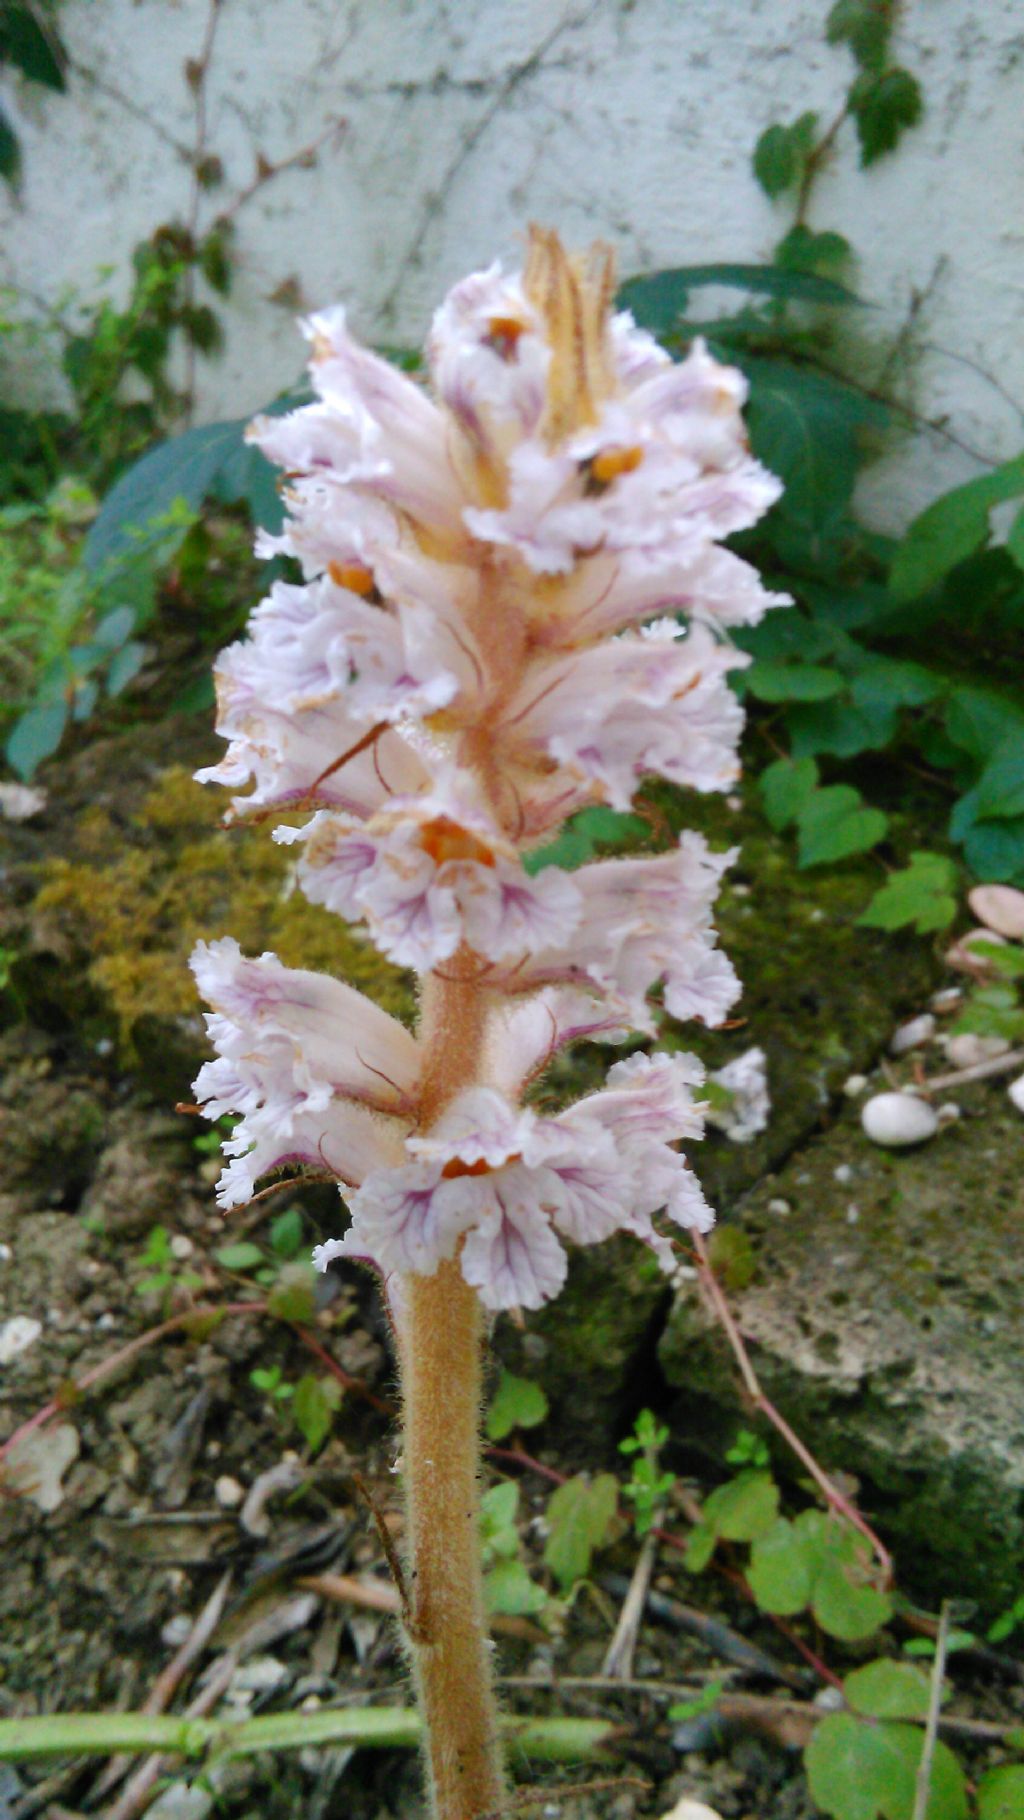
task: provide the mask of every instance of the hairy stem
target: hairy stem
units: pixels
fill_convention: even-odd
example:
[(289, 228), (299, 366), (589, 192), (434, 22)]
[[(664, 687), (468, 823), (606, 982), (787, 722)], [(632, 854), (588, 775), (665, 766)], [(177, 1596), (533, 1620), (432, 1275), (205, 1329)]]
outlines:
[[(409, 1598), (408, 1629), (421, 1711), (433, 1810), (438, 1820), (470, 1820), (502, 1810), (506, 1800), (483, 1595), (479, 1511), (483, 1315), (477, 1293), (465, 1283), (457, 1262), (442, 1263), (434, 1275), (404, 1278), (401, 1344), (405, 1420), (403, 1454), (408, 1514)], [(478, 1078), (484, 1019), (483, 995), (477, 986), (475, 956), (457, 956), (448, 974), (425, 982), (420, 1035), (424, 1046), (422, 1124), (429, 1128), (455, 1093)]]

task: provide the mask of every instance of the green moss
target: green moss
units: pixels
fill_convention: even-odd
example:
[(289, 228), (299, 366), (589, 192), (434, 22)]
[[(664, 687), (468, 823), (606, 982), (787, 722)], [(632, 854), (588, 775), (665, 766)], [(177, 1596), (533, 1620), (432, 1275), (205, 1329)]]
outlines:
[(59, 943), (86, 959), (87, 978), (113, 1010), (124, 1058), (136, 1060), (136, 1033), (142, 1019), (176, 1019), (197, 1012), (198, 1002), (187, 959), (197, 940), (233, 935), (247, 953), (272, 949), (287, 965), (326, 970), (367, 992), (395, 1016), (411, 1019), (414, 999), (409, 978), (380, 956), (363, 936), (289, 886), (289, 851), (272, 841), (270, 824), (222, 827), (223, 797), (197, 786), (183, 766), (163, 770), (125, 829), (105, 807), (89, 807), (75, 825), (75, 858), (48, 860), (33, 908), (36, 918), (55, 928)]

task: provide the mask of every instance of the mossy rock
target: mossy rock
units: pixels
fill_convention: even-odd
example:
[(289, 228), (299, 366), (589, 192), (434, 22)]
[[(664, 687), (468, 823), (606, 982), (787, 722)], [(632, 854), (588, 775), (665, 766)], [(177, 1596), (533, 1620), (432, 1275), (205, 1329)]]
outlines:
[[(853, 1111), (747, 1196), (737, 1214), (753, 1248), (754, 1278), (732, 1303), (764, 1390), (828, 1468), (858, 1475), (861, 1505), (896, 1547), (899, 1584), (933, 1606), (941, 1594), (974, 1596), (992, 1613), (1016, 1598), (1024, 1571), (1024, 1255), (1020, 1242), (1024, 1169), (1024, 1124), (998, 1084), (962, 1089), (966, 1116), (916, 1152), (889, 1153), (869, 1145)], [(738, 1425), (749, 1421), (732, 1354), (694, 1292), (679, 1297), (659, 1346), (660, 1365), (679, 1394), (676, 1430), (718, 1461)]]
[(40, 884), (27, 914), (35, 953), (57, 953), (65, 963), (60, 990), (73, 1000), (76, 969), (89, 1007), (89, 1031), (112, 1025), (123, 1062), (133, 1066), (158, 1098), (181, 1096), (207, 1049), (188, 958), (197, 941), (231, 934), (246, 952), (274, 951), (285, 964), (329, 971), (370, 994), (395, 1016), (411, 1019), (414, 999), (408, 977), (380, 956), (365, 937), (290, 887), (290, 851), (272, 840), (271, 823), (223, 826), (224, 794), (198, 786), (184, 765), (173, 765), (151, 774), (144, 789), (110, 801), (98, 793), (71, 820), (63, 856), (45, 858), (39, 867)]

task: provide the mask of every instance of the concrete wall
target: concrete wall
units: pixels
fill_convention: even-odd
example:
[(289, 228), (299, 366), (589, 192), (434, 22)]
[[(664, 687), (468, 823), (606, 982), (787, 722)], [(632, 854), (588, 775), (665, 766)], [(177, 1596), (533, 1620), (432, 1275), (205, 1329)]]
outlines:
[[(823, 43), (828, 0), (222, 0), (207, 89), (207, 147), (224, 161), (226, 185), (201, 201), (201, 222), (250, 182), (258, 153), (276, 162), (343, 121), (312, 169), (293, 169), (262, 189), (237, 215), (239, 265), (224, 358), (199, 367), (200, 415), (239, 415), (296, 376), (302, 353), (292, 324), (297, 306), (345, 297), (366, 334), (399, 342), (418, 338), (444, 286), (497, 252), (514, 259), (522, 226), (530, 217), (558, 225), (569, 239), (612, 238), (625, 273), (667, 264), (765, 258), (790, 215), (764, 198), (751, 176), (750, 152), (764, 125), (812, 106), (830, 119), (852, 71), (848, 54)], [(865, 498), (878, 523), (896, 524), (935, 492), (1024, 441), (1024, 23), (1017, 0), (908, 0), (900, 14), (898, 54), (924, 85), (927, 115), (894, 156), (861, 173), (850, 126), (814, 196), (812, 224), (844, 230), (860, 252), (859, 290), (878, 305), (871, 334), (890, 339), (906, 320), (915, 292), (927, 292), (911, 332), (917, 351), (916, 403), (926, 416), (944, 418), (957, 442), (933, 434), (876, 471)], [(132, 246), (160, 222), (187, 213), (196, 119), (183, 65), (202, 49), (208, 0), (67, 0), (60, 17), (75, 64), (68, 97), (21, 88), (10, 97), (23, 142), (25, 177), (20, 203), (0, 202), (2, 276), (37, 298), (118, 288)], [(882, 348), (865, 361), (869, 380), (884, 362)]]

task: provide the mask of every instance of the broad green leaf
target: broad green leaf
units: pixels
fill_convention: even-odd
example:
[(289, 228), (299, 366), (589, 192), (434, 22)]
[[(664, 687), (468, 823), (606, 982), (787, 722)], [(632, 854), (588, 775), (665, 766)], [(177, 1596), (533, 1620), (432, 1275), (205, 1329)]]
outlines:
[(579, 1474), (557, 1489), (549, 1502), (546, 1515), (549, 1533), (544, 1552), (544, 1561), (553, 1571), (564, 1592), (588, 1574), (593, 1551), (605, 1542), (616, 1511), (618, 1486), (612, 1474), (601, 1474), (591, 1480)]
[(979, 1782), (977, 1792), (978, 1820), (1020, 1820), (1024, 1813), (1024, 1765), (1001, 1765), (985, 1773)]
[(693, 1528), (688, 1538), (684, 1559), (684, 1565), (687, 1571), (694, 1573), (702, 1572), (713, 1556), (717, 1540), (716, 1532), (712, 1525), (706, 1522), (702, 1522)]
[(848, 92), (860, 144), (860, 164), (865, 167), (896, 147), (903, 132), (917, 123), (923, 111), (923, 100), (920, 85), (910, 72), (900, 67), (893, 66), (880, 71), (864, 69)]
[(114, 609), (106, 614), (97, 625), (93, 634), (93, 640), (98, 644), (112, 651), (123, 645), (130, 637), (135, 627), (135, 614), (130, 606), (124, 605)]
[(485, 1549), (502, 1556), (514, 1556), (518, 1553), (519, 1541), (515, 1526), (519, 1497), (519, 1487), (512, 1481), (503, 1481), (488, 1489), (481, 1499), (481, 1533)]
[(488, 1439), (497, 1442), (517, 1428), (534, 1426), (543, 1421), (548, 1413), (548, 1399), (539, 1385), (503, 1370), (488, 1412), (485, 1426)]
[(889, 420), (887, 409), (845, 383), (808, 366), (758, 356), (744, 359), (743, 365), (752, 384), (747, 416), (754, 453), (783, 480), (786, 492), (772, 511), (807, 536), (833, 532), (846, 512), (864, 452), (863, 437), (884, 430)]
[(541, 1611), (547, 1602), (547, 1596), (543, 1588), (533, 1582), (523, 1562), (509, 1559), (500, 1561), (486, 1574), (484, 1583), (487, 1612), (512, 1616), (529, 1615)]
[(716, 1535), (731, 1541), (753, 1541), (767, 1532), (774, 1524), (778, 1516), (779, 1490), (769, 1472), (744, 1471), (711, 1493), (704, 1503), (702, 1520), (712, 1527)]
[[(829, 1714), (817, 1727), (804, 1755), (811, 1796), (824, 1813), (839, 1820), (911, 1820), (914, 1808), (916, 1775), (923, 1746), (923, 1729), (906, 1724), (866, 1722), (849, 1713)], [(968, 1805), (963, 1773), (953, 1753), (939, 1740), (933, 1759), (925, 1820), (966, 1820)]]
[(555, 840), (546, 847), (525, 855), (523, 861), (526, 872), (535, 874), (547, 866), (556, 865), (568, 870), (574, 869), (593, 857), (598, 845), (618, 846), (650, 835), (649, 825), (639, 817), (600, 806), (581, 811), (570, 819)]
[(1017, 701), (990, 689), (958, 687), (950, 699), (944, 718), (945, 731), (954, 745), (961, 747), (979, 762), (986, 763), (1004, 742), (1013, 739), (1024, 740), (1024, 711)]
[(291, 1406), (296, 1423), (313, 1454), (318, 1453), (329, 1433), (333, 1416), (341, 1405), (343, 1387), (335, 1377), (318, 1378), (311, 1374), (305, 1374), (296, 1384)]
[(26, 781), (31, 779), (39, 765), (56, 751), (61, 741), (68, 718), (68, 708), (65, 700), (56, 700), (31, 708), (19, 718), (6, 742), (5, 749), (6, 758), (19, 777)]
[(848, 785), (833, 785), (816, 791), (807, 799), (798, 816), (798, 864), (803, 870), (817, 864), (832, 863), (870, 849), (885, 837), (889, 821), (884, 812), (865, 806), (858, 791)]
[(133, 534), (161, 517), (181, 499), (195, 513), (210, 496), (228, 503), (239, 501), (249, 504), (254, 521), (276, 531), (283, 517), (272, 469), (260, 452), (244, 442), (245, 419), (194, 427), (148, 451), (121, 476), (105, 499), (84, 543), (83, 556), (87, 567), (94, 571), (132, 552)]
[(819, 665), (807, 663), (788, 663), (766, 659), (757, 659), (745, 673), (744, 679), (748, 688), (760, 699), (769, 702), (796, 701), (802, 702), (823, 700), (842, 692), (845, 680), (838, 671)]
[(877, 705), (886, 709), (923, 706), (947, 691), (946, 680), (919, 663), (872, 654), (857, 671), (851, 685), (851, 693), (855, 704), (869, 709)]
[(0, 66), (8, 62), (18, 69), (28, 80), (58, 91), (64, 91), (66, 87), (64, 72), (67, 64), (67, 53), (51, 19), (40, 9), (24, 0), (6, 0), (0, 12)]
[(994, 506), (1024, 494), (1024, 454), (946, 493), (924, 510), (911, 524), (897, 550), (889, 577), (890, 591), (897, 600), (908, 601), (919, 597), (937, 584), (956, 565), (974, 553), (989, 537), (989, 514)]
[(219, 1248), (214, 1254), (216, 1262), (224, 1268), (235, 1271), (246, 1271), (263, 1262), (263, 1253), (259, 1246), (247, 1241), (240, 1241)]
[(808, 757), (797, 760), (783, 759), (775, 761), (762, 772), (758, 786), (763, 800), (766, 817), (774, 830), (779, 831), (795, 821), (818, 785), (818, 768), (813, 758)]
[(785, 1518), (779, 1518), (775, 1524), (754, 1542), (746, 1576), (759, 1607), (769, 1613), (786, 1616), (801, 1612), (810, 1602), (815, 1564), (814, 1555), (807, 1542)]
[(111, 697), (116, 697), (124, 690), (140, 671), (147, 655), (146, 646), (139, 641), (130, 640), (113, 654), (106, 671), (105, 682), (107, 694)]
[(881, 1657), (844, 1677), (844, 1691), (849, 1704), (857, 1713), (870, 1717), (888, 1719), (924, 1719), (929, 1709), (930, 1687), (928, 1678), (910, 1664)]
[(955, 865), (943, 855), (924, 851), (912, 852), (910, 865), (904, 870), (892, 873), (885, 884), (875, 893), (866, 909), (857, 920), (861, 926), (892, 929), (913, 925), (921, 935), (948, 927), (956, 916), (957, 902), (954, 892), (957, 874)]
[(732, 288), (785, 300), (848, 307), (863, 307), (862, 300), (844, 286), (815, 274), (769, 265), (723, 263), (672, 268), (626, 280), (618, 294), (619, 307), (630, 310), (639, 324), (660, 338), (670, 337), (684, 323), (692, 291), (710, 286)]

